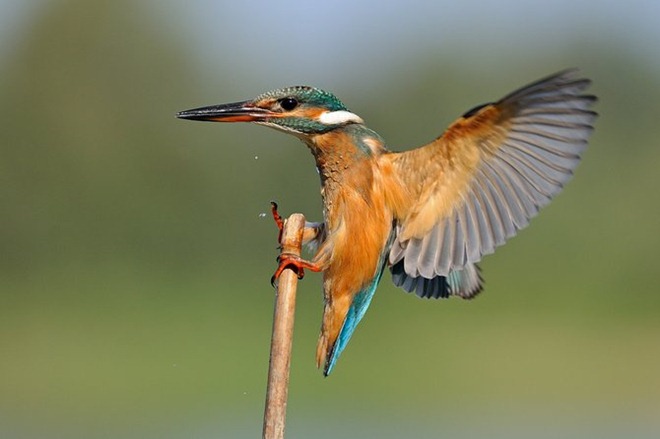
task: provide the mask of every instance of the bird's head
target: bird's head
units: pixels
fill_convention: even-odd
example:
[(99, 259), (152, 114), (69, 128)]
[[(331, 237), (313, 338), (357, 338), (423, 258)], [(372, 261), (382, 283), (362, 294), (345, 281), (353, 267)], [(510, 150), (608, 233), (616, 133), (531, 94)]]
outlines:
[(251, 100), (198, 108), (179, 112), (176, 116), (183, 119), (223, 122), (252, 122), (270, 127), (293, 134), (300, 137), (307, 137), (324, 133), (349, 124), (360, 124), (364, 121), (358, 116), (348, 110), (333, 94), (316, 88), (305, 86), (295, 86), (275, 90), (264, 93)]

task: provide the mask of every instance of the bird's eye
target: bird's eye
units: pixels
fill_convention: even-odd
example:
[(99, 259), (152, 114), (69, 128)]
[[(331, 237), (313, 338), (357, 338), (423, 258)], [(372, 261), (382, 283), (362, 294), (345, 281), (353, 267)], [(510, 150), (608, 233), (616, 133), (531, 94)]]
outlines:
[(290, 97), (286, 97), (279, 100), (279, 103), (282, 109), (286, 111), (290, 111), (294, 109), (298, 105), (298, 101), (294, 98)]

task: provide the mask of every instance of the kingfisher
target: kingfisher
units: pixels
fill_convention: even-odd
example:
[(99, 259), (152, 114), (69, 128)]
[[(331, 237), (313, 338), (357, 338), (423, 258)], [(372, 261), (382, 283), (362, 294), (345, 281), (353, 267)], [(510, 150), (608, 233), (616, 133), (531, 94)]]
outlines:
[[(325, 376), (330, 374), (370, 304), (385, 268), (389, 268), (394, 284), (422, 298), (473, 298), (482, 290), (483, 282), (477, 263), (517, 233), (554, 197), (571, 178), (587, 145), (597, 113), (590, 109), (598, 98), (585, 92), (592, 81), (580, 76), (578, 69), (568, 69), (531, 83), (495, 101), (474, 107), (457, 119), (438, 137), (426, 145), (403, 152), (390, 151), (380, 135), (366, 126), (362, 118), (352, 112), (333, 94), (310, 86), (293, 86), (266, 92), (246, 101), (203, 107), (179, 112), (176, 117), (192, 120), (223, 122), (251, 122), (291, 134), (300, 139), (312, 153), (320, 176), (323, 205), (323, 222), (305, 224), (304, 241), (315, 247), (315, 255), (309, 260), (289, 254), (281, 254), (274, 279), (287, 267), (295, 269), (301, 279), (305, 269), (323, 273), (324, 312), (315, 360)], [(282, 221), (274, 205), (273, 214), (281, 229)]]

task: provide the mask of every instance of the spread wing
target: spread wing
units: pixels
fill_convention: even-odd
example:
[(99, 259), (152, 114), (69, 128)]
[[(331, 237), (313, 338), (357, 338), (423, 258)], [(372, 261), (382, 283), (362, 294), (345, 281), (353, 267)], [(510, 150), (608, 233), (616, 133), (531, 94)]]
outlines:
[[(472, 265), (527, 225), (532, 217), (557, 194), (571, 177), (586, 146), (596, 114), (589, 109), (596, 100), (594, 96), (582, 94), (591, 81), (578, 78), (576, 70), (568, 70), (535, 82), (508, 95), (496, 102), (477, 107), (469, 111), (451, 125), (441, 137), (418, 149), (391, 155), (396, 172), (414, 200), (398, 220), (398, 234), (390, 253), (390, 263), (399, 280), (397, 284), (409, 290), (425, 283), (414, 278), (434, 279), (438, 277), (451, 278), (465, 269), (473, 270)], [(453, 293), (461, 295), (460, 286)]]

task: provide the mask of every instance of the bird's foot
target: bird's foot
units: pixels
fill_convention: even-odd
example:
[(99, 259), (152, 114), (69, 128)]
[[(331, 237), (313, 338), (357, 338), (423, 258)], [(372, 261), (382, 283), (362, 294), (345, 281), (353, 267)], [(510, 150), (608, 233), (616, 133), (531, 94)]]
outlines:
[(271, 207), (271, 212), (274, 220), (279, 230), (278, 237), (278, 243), (282, 242), (281, 241), (283, 230), (284, 225), (284, 221), (278, 211), (278, 204), (274, 201), (270, 201)]
[(277, 269), (271, 278), (271, 285), (274, 286), (282, 272), (287, 268), (291, 268), (296, 272), (298, 279), (302, 279), (304, 276), (304, 269), (306, 268), (314, 272), (318, 272), (323, 271), (321, 267), (314, 263), (303, 259), (299, 256), (289, 253), (282, 252), (277, 259), (279, 264)]

